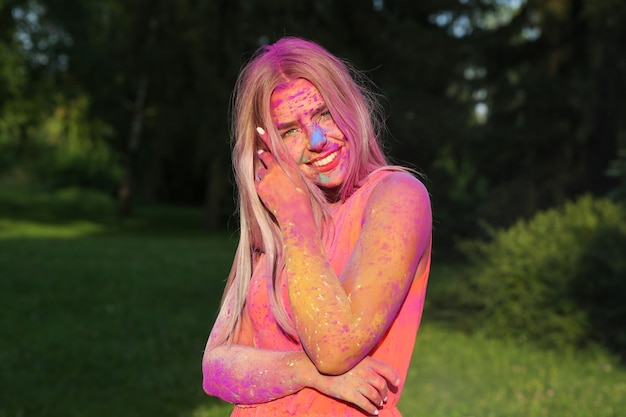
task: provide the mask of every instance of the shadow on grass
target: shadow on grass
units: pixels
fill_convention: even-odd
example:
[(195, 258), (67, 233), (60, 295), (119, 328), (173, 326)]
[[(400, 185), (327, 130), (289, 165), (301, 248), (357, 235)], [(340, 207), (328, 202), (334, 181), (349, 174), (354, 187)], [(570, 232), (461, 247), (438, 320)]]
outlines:
[(94, 417), (116, 415), (189, 416), (199, 407), (211, 407), (222, 403), (202, 393), (200, 363), (205, 342), (214, 319), (223, 287), (232, 259), (234, 243), (223, 237), (209, 237), (204, 239), (103, 237), (87, 237), (75, 239), (0, 239), (0, 303), (3, 307), (0, 323), (3, 333), (0, 343), (0, 384), (2, 388), (1, 415), (90, 416)]
[(206, 396), (201, 389), (201, 360), (205, 342), (215, 317), (236, 244), (233, 234), (210, 235), (201, 229), (202, 211), (196, 208), (164, 207), (139, 207), (136, 218), (122, 221), (113, 216), (114, 206), (109, 198), (87, 192), (44, 193), (0, 190), (0, 303), (3, 307), (0, 322), (3, 333), (0, 339), (0, 416), (149, 416), (188, 416), (207, 415), (228, 415), (228, 407), (219, 400)]
[[(11, 228), (10, 236), (19, 236), (20, 231), (25, 236), (37, 235), (36, 229), (44, 230), (49, 229), (49, 233), (43, 232), (45, 236), (62, 236), (63, 232), (54, 232), (63, 229), (82, 229), (74, 235), (157, 236), (205, 237), (209, 233), (203, 228), (204, 214), (200, 207), (136, 205), (130, 218), (121, 218), (116, 215), (116, 203), (111, 197), (100, 192), (73, 188), (54, 191), (45, 191), (32, 189), (0, 187), (0, 237), (7, 234), (7, 229)], [(224, 233), (228, 228), (234, 229), (236, 222), (230, 214), (223, 214)], [(70, 234), (67, 230), (65, 235)]]

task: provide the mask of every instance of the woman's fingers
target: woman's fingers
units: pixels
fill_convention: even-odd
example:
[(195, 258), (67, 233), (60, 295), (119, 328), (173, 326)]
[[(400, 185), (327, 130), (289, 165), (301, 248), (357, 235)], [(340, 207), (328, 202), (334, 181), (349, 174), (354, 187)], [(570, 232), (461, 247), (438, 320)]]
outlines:
[(262, 162), (265, 167), (269, 169), (272, 166), (276, 163), (274, 158), (272, 154), (268, 151), (260, 150), (257, 151), (257, 153), (259, 158)]
[[(363, 365), (360, 372), (365, 372), (362, 376), (367, 384), (360, 384), (360, 392), (373, 406), (378, 407), (382, 407), (388, 398), (389, 385), (398, 387), (400, 383), (400, 379), (395, 369), (385, 363), (370, 357), (365, 357), (355, 370)], [(369, 411), (368, 407), (364, 409)]]
[(256, 131), (264, 146), (259, 149), (265, 150), (270, 149), (269, 142), (269, 140), (267, 132), (262, 128), (257, 126)]
[(267, 173), (267, 169), (263, 167), (260, 167), (257, 172), (256, 182), (257, 180), (257, 182), (262, 180), (266, 174)]
[[(267, 151), (263, 149), (258, 149), (257, 154), (259, 158), (263, 165), (258, 169), (257, 174), (256, 180), (257, 182), (262, 180), (266, 174), (269, 167), (273, 161), (271, 154)], [(256, 131), (266, 148), (268, 148), (267, 143), (267, 134), (265, 130), (261, 127), (257, 127)]]
[(267, 132), (262, 128), (257, 128), (256, 132), (260, 138), (261, 143), (257, 143), (257, 156), (260, 160), (255, 162), (256, 169), (254, 183), (257, 194), (266, 208), (278, 219), (282, 217), (281, 215), (297, 205), (288, 205), (285, 203), (298, 201), (305, 205), (310, 204), (310, 199), (306, 192), (306, 185), (299, 176), (301, 175), (293, 165), (293, 163), (280, 161), (269, 151), (270, 147), (265, 145), (269, 143)]
[(361, 387), (360, 391), (363, 396), (367, 398), (370, 403), (369, 408), (373, 410), (377, 409), (383, 405), (384, 401), (383, 401), (386, 395), (386, 389), (384, 394), (380, 392), (377, 388), (372, 385), (365, 385)]
[(265, 130), (261, 127), (256, 127), (256, 130), (259, 135), (263, 139), (265, 139), (266, 134)]
[(274, 158), (269, 151), (258, 150), (258, 156), (261, 162), (261, 163), (257, 171), (257, 175), (255, 179), (258, 183), (267, 175), (268, 171), (272, 168), (277, 164)]
[(395, 371), (382, 362), (374, 360), (370, 357), (366, 357), (350, 371), (344, 374), (337, 376), (328, 376), (323, 379), (329, 384), (314, 387), (334, 398), (338, 398), (350, 403), (358, 407), (370, 415), (377, 415), (379, 410), (387, 400), (389, 383), (387, 378), (390, 378), (392, 383), (396, 382), (395, 377), (397, 376)]
[(376, 399), (377, 395), (376, 390), (371, 387), (364, 386), (350, 392), (343, 400), (351, 403), (362, 409), (364, 411), (372, 415), (378, 415), (379, 411), (378, 410), (381, 405), (380, 400), (378, 402)]
[[(358, 385), (358, 393), (370, 403), (364, 406), (359, 402), (359, 407), (368, 412), (374, 414), (376, 410), (384, 405), (388, 398), (389, 385), (396, 386), (400, 383), (400, 379), (396, 371), (390, 366), (371, 357), (365, 357), (349, 374), (356, 378)], [(360, 398), (354, 400), (360, 402)]]
[(346, 398), (345, 401), (349, 402), (355, 405), (367, 413), (371, 415), (378, 415), (379, 411), (378, 412), (378, 407), (374, 406), (371, 402), (366, 396), (359, 393), (355, 393), (355, 398)]
[(372, 402), (373, 403), (378, 406), (382, 406), (382, 405), (386, 400), (388, 396), (388, 387), (387, 382), (383, 377), (377, 376), (370, 379), (369, 382), (376, 394), (369, 397)]
[[(270, 169), (276, 162), (272, 154), (266, 149), (269, 149), (267, 133), (263, 128), (257, 127), (256, 129), (257, 133), (264, 145), (265, 149), (261, 148), (257, 149), (257, 154), (259, 158), (263, 164), (265, 168)], [(259, 174), (261, 175), (256, 179), (260, 180), (263, 176), (263, 174)]]
[(371, 367), (371, 369), (386, 380), (390, 384), (397, 387), (400, 383), (400, 378), (394, 368), (390, 366), (385, 363), (375, 359), (371, 357), (366, 357), (367, 365)]

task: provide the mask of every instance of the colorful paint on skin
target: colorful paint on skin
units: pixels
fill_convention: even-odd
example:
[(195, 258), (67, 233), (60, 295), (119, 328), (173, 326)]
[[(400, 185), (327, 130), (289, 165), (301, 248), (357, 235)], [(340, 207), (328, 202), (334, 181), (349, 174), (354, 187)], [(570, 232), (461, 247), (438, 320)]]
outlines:
[[(394, 190), (394, 184), (399, 190), (374, 192), (368, 211), (371, 217), (350, 256), (350, 261), (341, 277), (331, 268), (323, 248), (317, 237), (316, 227), (310, 206), (299, 210), (290, 205), (289, 190), (281, 186), (282, 201), (271, 200), (281, 211), (277, 217), (283, 238), (287, 261), (286, 270), (289, 286), (290, 303), (303, 346), (319, 369), (330, 374), (345, 372), (361, 360), (373, 347), (393, 319), (412, 281), (421, 258), (414, 256), (424, 252), (429, 243), (430, 216), (416, 217), (429, 213), (428, 198), (422, 185), (414, 178), (406, 174), (397, 174), (402, 180), (396, 180), (381, 188)], [(424, 207), (427, 212), (398, 213), (398, 207)], [(335, 355), (337, 351), (345, 352), (345, 357)], [(357, 318), (361, 319), (367, 326), (357, 324)], [(394, 222), (383, 222), (389, 218), (395, 218)], [(359, 291), (353, 291), (359, 285)]]
[(297, 79), (284, 86), (275, 90), (271, 97), (271, 109), (273, 122), (280, 135), (287, 150), (305, 176), (322, 188), (335, 188), (343, 183), (348, 169), (350, 156), (348, 143), (344, 135), (335, 123), (333, 118), (323, 98), (315, 86), (305, 79)]
[(319, 179), (320, 183), (324, 186), (328, 186), (326, 185), (329, 184), (330, 180), (331, 180), (329, 176), (325, 175), (324, 173), (320, 173), (319, 175)]
[[(225, 346), (216, 348), (217, 354), (206, 359), (208, 372), (219, 369), (213, 384), (205, 389), (221, 398), (241, 404), (254, 404), (252, 409), (236, 407), (234, 416), (250, 416), (260, 412), (279, 416), (302, 415), (335, 415), (358, 416), (377, 414), (381, 416), (396, 415), (396, 408), (413, 349), (413, 341), (419, 325), (427, 281), (430, 255), (430, 211), (427, 192), (416, 179), (407, 174), (382, 172), (364, 184), (353, 196), (352, 204), (342, 205), (333, 215), (339, 231), (338, 241), (331, 246), (324, 246), (317, 240), (310, 212), (300, 211), (278, 219), (284, 236), (287, 264), (287, 281), (282, 289), (283, 298), (289, 301), (289, 314), (296, 318), (303, 345), (288, 337), (279, 329), (269, 306), (270, 277), (262, 270), (253, 276), (239, 342), (248, 346)], [(398, 388), (389, 391), (387, 401), (364, 414), (360, 410), (332, 397), (343, 398), (336, 393), (348, 388), (369, 354), (392, 367), (400, 378), (387, 383)], [(335, 373), (352, 369), (341, 377), (321, 376), (308, 359), (305, 349), (321, 369)], [(380, 226), (382, 217), (391, 217), (399, 220)], [(360, 227), (346, 227), (355, 223)]]
[(315, 148), (317, 148), (321, 146), (325, 141), (325, 132), (318, 126), (314, 126), (310, 141), (311, 141), (311, 146)]
[[(383, 378), (385, 387), (395, 385), (397, 389), (390, 390), (386, 403), (365, 408), (368, 413), (379, 415), (397, 415), (396, 406), (408, 368), (423, 306), (430, 262), (431, 213), (428, 192), (418, 180), (406, 173), (381, 171), (373, 175), (350, 197), (349, 204), (340, 202), (332, 214), (337, 233), (336, 239), (326, 244), (320, 240), (310, 201), (284, 171), (274, 168), (275, 161), (269, 152), (259, 156), (266, 163), (268, 175), (258, 182), (257, 191), (267, 209), (274, 214), (282, 236), (286, 269), (282, 295), (290, 317), (294, 319), (299, 336), (296, 341), (282, 331), (274, 318), (269, 300), (272, 280), (261, 267), (253, 274), (244, 311), (244, 317), (237, 344), (213, 347), (208, 344), (203, 365), (205, 372), (205, 391), (228, 401), (252, 405), (254, 408), (236, 407), (233, 416), (272, 415), (331, 415), (362, 416), (364, 412), (345, 401), (336, 401), (333, 396), (343, 399), (362, 379)], [(272, 93), (271, 104), (273, 121), (289, 153), (305, 176), (322, 188), (340, 186), (346, 178), (350, 153), (345, 137), (335, 124), (320, 94), (310, 82), (299, 79)], [(376, 360), (389, 366), (389, 371), (374, 370), (369, 360)]]

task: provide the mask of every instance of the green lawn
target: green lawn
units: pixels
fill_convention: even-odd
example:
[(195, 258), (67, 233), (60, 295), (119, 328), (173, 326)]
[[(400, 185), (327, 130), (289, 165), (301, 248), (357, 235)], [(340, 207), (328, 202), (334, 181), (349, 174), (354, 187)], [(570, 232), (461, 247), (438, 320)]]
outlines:
[[(146, 209), (139, 220), (120, 223), (96, 210), (73, 211), (74, 198), (59, 204), (59, 198), (50, 195), (32, 208), (33, 198), (3, 200), (0, 194), (0, 417), (34, 416), (39, 417), (104, 416), (196, 417), (227, 416), (231, 406), (202, 394), (200, 361), (234, 251), (234, 236), (206, 236), (194, 227), (201, 215), (192, 209)], [(452, 332), (430, 322), (427, 305), (401, 407), (405, 416), (452, 417), (518, 416), (523, 417), (605, 417), (626, 416), (626, 370), (605, 353), (542, 352), (528, 347)], [(454, 269), (434, 265), (429, 292), (436, 293), (440, 282), (449, 285)], [(82, 213), (73, 219), (69, 212)]]

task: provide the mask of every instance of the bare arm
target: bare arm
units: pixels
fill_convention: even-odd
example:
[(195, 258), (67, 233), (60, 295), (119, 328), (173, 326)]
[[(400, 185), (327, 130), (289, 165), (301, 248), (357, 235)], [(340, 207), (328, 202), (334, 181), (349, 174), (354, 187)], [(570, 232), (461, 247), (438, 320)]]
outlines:
[[(366, 411), (375, 414), (383, 399), (387, 396), (388, 384), (397, 386), (399, 379), (395, 371), (387, 365), (371, 358), (366, 358), (353, 369), (341, 376), (327, 376), (320, 373), (303, 351), (273, 351), (251, 347), (252, 340), (239, 340), (242, 345), (234, 344), (214, 345), (212, 341), (221, 324), (219, 316), (206, 347), (202, 365), (203, 371), (203, 387), (206, 393), (232, 403), (245, 404), (257, 404), (273, 400), (296, 392), (306, 387), (315, 389), (329, 396), (349, 402)], [(247, 325), (244, 319), (243, 327)]]
[(296, 392), (307, 386), (314, 386), (317, 382), (318, 372), (304, 352), (282, 352), (259, 349), (240, 345), (223, 345), (206, 351), (203, 361), (203, 389), (210, 395), (218, 397), (229, 402), (241, 404), (252, 404), (270, 401)]
[(369, 353), (388, 329), (402, 304), (418, 268), (426, 262), (431, 236), (431, 214), (428, 193), (422, 184), (409, 174), (396, 173), (389, 176), (374, 190), (366, 207), (361, 234), (341, 276), (337, 276), (331, 266), (317, 233), (310, 204), (301, 191), (304, 187), (293, 183), (268, 151), (260, 155), (268, 171), (256, 187), (264, 203), (276, 216), (284, 240), (289, 295), (298, 333), (305, 350), (319, 371), (326, 374), (340, 374), (351, 368)]

